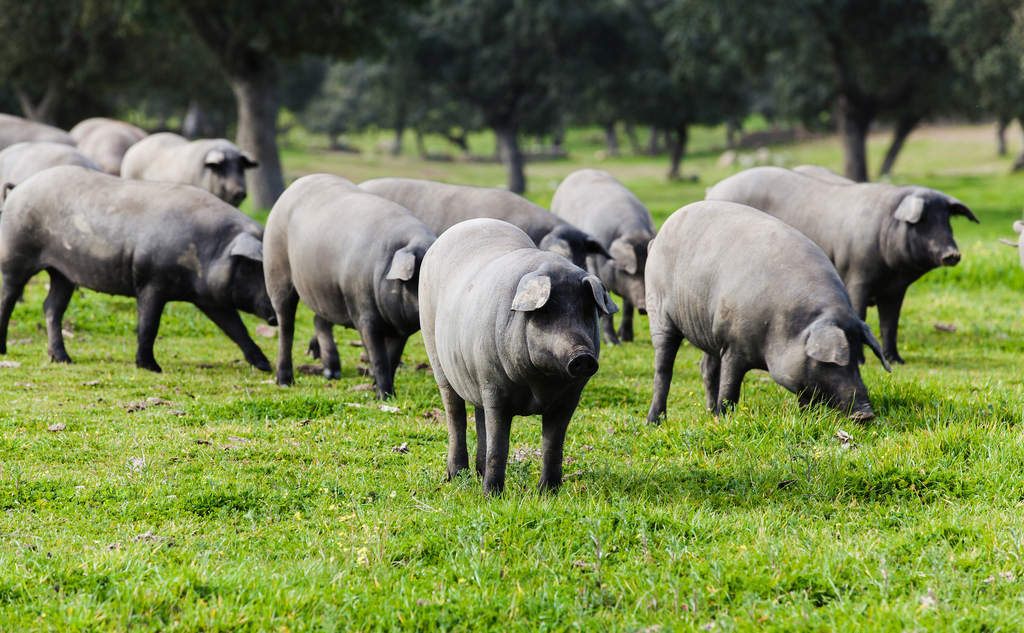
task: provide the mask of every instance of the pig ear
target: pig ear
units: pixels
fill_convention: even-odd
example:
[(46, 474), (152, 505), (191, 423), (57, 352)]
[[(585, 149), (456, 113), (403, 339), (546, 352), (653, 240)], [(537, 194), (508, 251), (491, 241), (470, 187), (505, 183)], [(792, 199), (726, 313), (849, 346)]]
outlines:
[(204, 162), (205, 165), (220, 165), (224, 163), (226, 159), (226, 156), (222, 150), (213, 149), (208, 152), (205, 157)]
[(238, 256), (261, 262), (263, 261), (263, 243), (257, 238), (248, 233), (239, 233), (232, 241), (227, 252), (229, 256)]
[(550, 251), (560, 255), (568, 259), (572, 260), (572, 252), (571, 247), (567, 241), (549, 234), (543, 238), (538, 246), (542, 250)]
[(240, 152), (240, 159), (242, 164), (242, 168), (245, 169), (254, 168), (259, 166), (259, 163), (252, 154), (244, 150)]
[(599, 278), (593, 275), (587, 275), (582, 281), (589, 285), (594, 298), (599, 310), (602, 314), (609, 315), (617, 313), (619, 310), (617, 306), (612, 300), (609, 294), (599, 279)]
[(584, 239), (584, 246), (587, 253), (590, 254), (601, 255), (608, 258), (613, 258), (612, 256), (598, 240), (592, 236), (586, 235)]
[(880, 360), (885, 370), (890, 373), (892, 372), (891, 367), (885, 358), (878, 341), (871, 329), (867, 324), (862, 322), (861, 324), (864, 338), (864, 341)]
[(549, 276), (538, 272), (526, 274), (519, 282), (511, 310), (522, 312), (534, 311), (544, 306), (550, 297), (551, 289), (551, 280)]
[(966, 205), (966, 204), (959, 200), (950, 196), (947, 196), (951, 215), (962, 215), (966, 217), (970, 220), (976, 223), (980, 223), (980, 221)]
[(905, 196), (895, 210), (893, 215), (894, 219), (912, 224), (916, 223), (921, 219), (925, 204), (924, 198), (917, 194), (910, 194)]
[(609, 251), (612, 257), (615, 261), (617, 267), (623, 270), (628, 274), (636, 274), (638, 267), (638, 263), (634, 247), (624, 238), (617, 238), (610, 246)]
[(811, 325), (809, 335), (805, 347), (808, 356), (821, 362), (838, 364), (845, 367), (850, 361), (850, 349), (845, 332), (834, 324), (817, 321)]
[(408, 281), (414, 276), (416, 263), (416, 257), (414, 253), (404, 248), (394, 252), (391, 266), (386, 276), (387, 280), (397, 280)]

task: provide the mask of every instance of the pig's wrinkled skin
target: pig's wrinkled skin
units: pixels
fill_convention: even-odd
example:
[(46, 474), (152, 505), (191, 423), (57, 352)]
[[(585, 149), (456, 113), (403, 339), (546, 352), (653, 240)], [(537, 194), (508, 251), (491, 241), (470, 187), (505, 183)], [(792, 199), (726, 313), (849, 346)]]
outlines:
[(840, 185), (845, 185), (858, 184), (853, 180), (845, 177), (823, 166), (807, 164), (794, 167), (793, 171), (809, 176), (828, 183)]
[(600, 343), (599, 315), (618, 310), (598, 278), (554, 253), (539, 250), (525, 232), (503, 221), (476, 218), (459, 224), (442, 234), (424, 257), (420, 275), (419, 298), (423, 339), (445, 407), (448, 431), (447, 475), (450, 479), (469, 467), (466, 402), (474, 405), (477, 431), (476, 472), (483, 477), (484, 493), (500, 493), (504, 486), (512, 418), (517, 415), (542, 415), (543, 448), (539, 490), (555, 490), (562, 484), (562, 462), (565, 433), (586, 382), (597, 372)]
[(543, 208), (518, 195), (503, 189), (457, 185), (431, 181), (405, 178), (377, 178), (360, 183), (360, 188), (398, 203), (406, 208), (430, 227), (439, 236), (457, 223), (474, 218), (492, 218), (511, 223), (527, 233), (537, 247), (563, 255), (578, 266), (585, 267), (587, 255), (597, 253), (609, 256), (602, 245), (594, 238)]
[(131, 124), (111, 119), (98, 117), (84, 120), (71, 129), (69, 134), (76, 142), (79, 150), (98, 164), (102, 170), (111, 175), (120, 175), (123, 157), (130, 147), (147, 136), (147, 132)]
[(654, 222), (649, 211), (636, 196), (609, 173), (595, 169), (584, 169), (571, 173), (557, 188), (552, 201), (552, 212), (597, 239), (611, 255), (613, 259), (595, 253), (587, 258), (587, 269), (598, 276), (607, 289), (623, 298), (622, 318), (618, 336), (615, 331), (613, 317), (608, 314), (601, 319), (605, 342), (615, 345), (633, 340), (633, 308), (646, 313), (644, 274), (648, 245), (656, 233)]
[(159, 133), (148, 136), (131, 146), (124, 155), (121, 165), (121, 175), (126, 178), (189, 184), (206, 190), (225, 201), (237, 207), (245, 198), (247, 194), (244, 170), (258, 166), (252, 155), (225, 139), (203, 139), (190, 141), (179, 135), (171, 133)]
[(802, 407), (819, 401), (862, 421), (875, 417), (854, 351), (866, 344), (882, 359), (881, 347), (868, 326), (856, 314), (839, 276), (821, 249), (794, 228), (755, 209), (730, 202), (696, 202), (673, 213), (650, 245), (647, 270), (647, 301), (652, 340), (656, 352), (653, 397), (647, 420), (656, 424), (666, 412), (666, 402), (678, 348), (684, 338), (705, 353), (700, 363), (708, 409), (717, 415), (738, 402), (743, 376), (752, 369), (767, 370), (776, 382), (798, 396)]
[(76, 285), (107, 294), (137, 297), (138, 317), (137, 367), (153, 371), (162, 371), (152, 354), (163, 308), (167, 302), (184, 301), (194, 304), (241, 348), (247, 362), (264, 371), (272, 369), (266, 357), (249, 336), (238, 309), (277, 323), (264, 283), (262, 263), (262, 225), (203, 190), (183, 185), (125, 180), (78, 166), (59, 166), (38, 173), (9, 192), (0, 214), (0, 271), (3, 283), (0, 295), (0, 353), (5, 353), (9, 320), (21, 291), (32, 276), (44, 270), (50, 275), (50, 290), (44, 304), (50, 358), (57, 362), (70, 362), (61, 333), (62, 318)]
[(292, 351), (295, 313), (300, 298), (315, 314), (316, 337), (310, 348), (321, 356), (326, 378), (340, 378), (340, 363), (332, 332), (333, 323), (358, 330), (368, 354), (380, 400), (394, 395), (394, 376), (408, 337), (419, 329), (418, 288), (420, 262), (435, 238), (429, 228), (400, 205), (366, 192), (342, 177), (320, 174), (303, 177), (289, 187), (274, 206), (268, 218), (265, 242), (265, 270), (267, 287), (280, 322), (277, 380), (282, 386), (293, 383)]
[(69, 145), (50, 142), (22, 142), (10, 146), (0, 152), (0, 185), (7, 183), (17, 185), (40, 171), (62, 165), (76, 165), (98, 171), (102, 169), (96, 163), (74, 147)]
[(709, 188), (705, 199), (731, 201), (751, 206), (776, 217), (799, 230), (821, 248), (833, 263), (844, 283), (857, 315), (864, 319), (868, 305), (878, 305), (883, 352), (889, 361), (904, 363), (898, 352), (897, 333), (900, 312), (907, 288), (925, 273), (937, 267), (957, 265), (961, 256), (953, 237), (950, 216), (962, 215), (975, 222), (979, 221), (964, 203), (941, 192), (923, 187), (874, 183), (844, 184), (833, 179), (822, 179), (822, 173), (807, 175), (776, 167), (757, 167), (734, 175)]
[(0, 150), (21, 142), (46, 141), (75, 146), (75, 142), (67, 132), (55, 127), (8, 114), (0, 114)]

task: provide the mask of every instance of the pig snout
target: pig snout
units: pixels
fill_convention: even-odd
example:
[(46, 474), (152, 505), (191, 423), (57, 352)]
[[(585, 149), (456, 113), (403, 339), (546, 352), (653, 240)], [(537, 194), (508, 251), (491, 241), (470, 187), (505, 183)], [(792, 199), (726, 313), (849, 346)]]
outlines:
[(240, 204), (246, 198), (247, 194), (246, 190), (243, 186), (242, 188), (236, 188), (229, 191), (230, 203), (236, 206)]
[(960, 252), (955, 248), (944, 251), (940, 257), (940, 265), (949, 267), (957, 265), (961, 258)]
[(597, 358), (588, 350), (582, 349), (574, 352), (567, 364), (567, 372), (574, 377), (591, 377), (599, 370), (599, 364)]

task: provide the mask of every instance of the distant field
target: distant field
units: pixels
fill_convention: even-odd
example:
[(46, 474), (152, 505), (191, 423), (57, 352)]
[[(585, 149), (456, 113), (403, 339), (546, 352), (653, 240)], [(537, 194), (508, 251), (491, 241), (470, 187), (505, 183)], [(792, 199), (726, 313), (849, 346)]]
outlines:
[[(639, 317), (637, 343), (602, 350), (601, 369), (588, 386), (567, 437), (564, 489), (554, 498), (535, 494), (541, 426), (536, 419), (516, 419), (506, 495), (485, 499), (475, 477), (444, 484), (445, 429), (435, 410), (442, 407), (433, 377), (412, 367), (427, 360), (419, 335), (411, 340), (396, 382), (398, 414), (378, 410), (359, 373), (355, 331), (336, 330), (342, 356), (341, 381), (300, 374), (294, 388), (279, 388), (241, 361), (241, 352), (192, 306), (175, 305), (166, 310), (155, 352), (164, 375), (134, 369), (135, 301), (82, 291), (66, 314), (71, 367), (47, 362), (42, 312), (46, 275), (31, 283), (14, 316), (5, 360), (21, 363), (0, 373), (0, 631), (249, 631), (432, 630), (788, 631), (875, 630), (1018, 631), (1024, 621), (1024, 319), (1024, 275), (1015, 250), (997, 244), (1024, 207), (1024, 175), (1009, 174), (1012, 157), (998, 158), (991, 126), (925, 127), (910, 138), (892, 179), (939, 188), (965, 201), (983, 222), (952, 221), (964, 258), (958, 267), (930, 273), (909, 291), (899, 334), (906, 365), (887, 375), (873, 359), (863, 369), (878, 419), (857, 425), (826, 409), (797, 410), (796, 399), (759, 371), (748, 375), (737, 412), (717, 420), (705, 412), (696, 349), (681, 348), (665, 425), (647, 426), (653, 355), (645, 317)], [(667, 182), (667, 156), (605, 158), (600, 130), (570, 130), (567, 160), (528, 164), (528, 198), (547, 206), (560, 179), (579, 167), (605, 168), (635, 190), (661, 223), (673, 210), (703, 197), (704, 188), (743, 168), (714, 166), (724, 148), (723, 130), (696, 130), (682, 171), (697, 181)], [(283, 156), (287, 179), (327, 171), (356, 181), (394, 174), (493, 186), (504, 183), (504, 168), (494, 163), (422, 161), (409, 134), (399, 158), (376, 149), (383, 134), (349, 139), (363, 154), (328, 152), (293, 130)], [(816, 162), (839, 170), (841, 153), (833, 137), (770, 148), (774, 160), (789, 166)], [(874, 174), (889, 137), (876, 134), (868, 147)], [(493, 154), (493, 139), (483, 134), (470, 140), (475, 155)], [(302, 308), (297, 341), (312, 333), (311, 314)], [(276, 357), (276, 339), (256, 337), (271, 360)], [(296, 344), (295, 364), (311, 363)], [(1012, 131), (1011, 154), (1019, 148), (1020, 131)], [(430, 138), (431, 151), (455, 151)], [(846, 445), (835, 438), (840, 429), (854, 438)]]

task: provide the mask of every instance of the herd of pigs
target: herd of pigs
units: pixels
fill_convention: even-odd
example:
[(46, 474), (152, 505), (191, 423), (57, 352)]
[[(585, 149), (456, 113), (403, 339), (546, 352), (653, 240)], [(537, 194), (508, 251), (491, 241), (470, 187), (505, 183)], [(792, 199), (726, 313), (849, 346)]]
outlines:
[[(614, 345), (633, 341), (633, 310), (649, 314), (655, 372), (648, 422), (663, 418), (677, 351), (684, 338), (705, 353), (700, 363), (708, 408), (717, 415), (737, 403), (745, 372), (765, 369), (778, 384), (798, 395), (801, 406), (822, 402), (862, 421), (875, 417), (860, 372), (865, 344), (887, 368), (899, 358), (896, 328), (907, 287), (932, 268), (956, 265), (960, 258), (949, 220), (954, 214), (979, 221), (963, 202), (930, 188), (856, 183), (818, 166), (749, 168), (709, 188), (705, 200), (678, 209), (658, 231), (644, 203), (608, 173), (590, 168), (571, 173), (556, 190), (550, 212), (509, 191), (402, 178), (379, 178), (356, 185), (338, 176), (319, 174), (297, 179), (273, 206), (265, 228), (235, 208), (246, 196), (244, 173), (257, 159), (225, 139), (190, 141), (170, 133), (153, 134), (111, 119), (88, 119), (68, 132), (8, 115), (0, 115), (0, 274), (0, 353), (5, 353), (9, 321), (28, 280), (45, 269), (51, 278), (44, 309), (51, 360), (70, 363), (62, 335), (62, 318), (76, 286), (138, 299), (138, 367), (160, 372), (152, 351), (165, 303), (190, 301), (239, 345), (248, 363), (265, 372), (273, 369), (237, 314), (240, 309), (280, 326), (276, 382), (291, 385), (295, 314), (300, 300), (316, 314), (309, 352), (321, 361), (326, 379), (340, 378), (340, 364), (332, 329), (335, 324), (359, 331), (381, 400), (390, 397), (407, 338), (420, 329), (448, 419), (447, 476), (469, 468), (466, 403), (474, 405), (477, 443), (475, 468), (486, 492), (499, 492), (504, 484), (512, 416), (541, 414), (543, 443), (539, 489), (554, 490), (561, 484), (565, 433), (588, 379), (597, 372), (601, 338)], [(878, 305), (881, 344), (864, 321), (868, 305)], [(615, 330), (609, 290), (622, 297), (621, 325)]]

